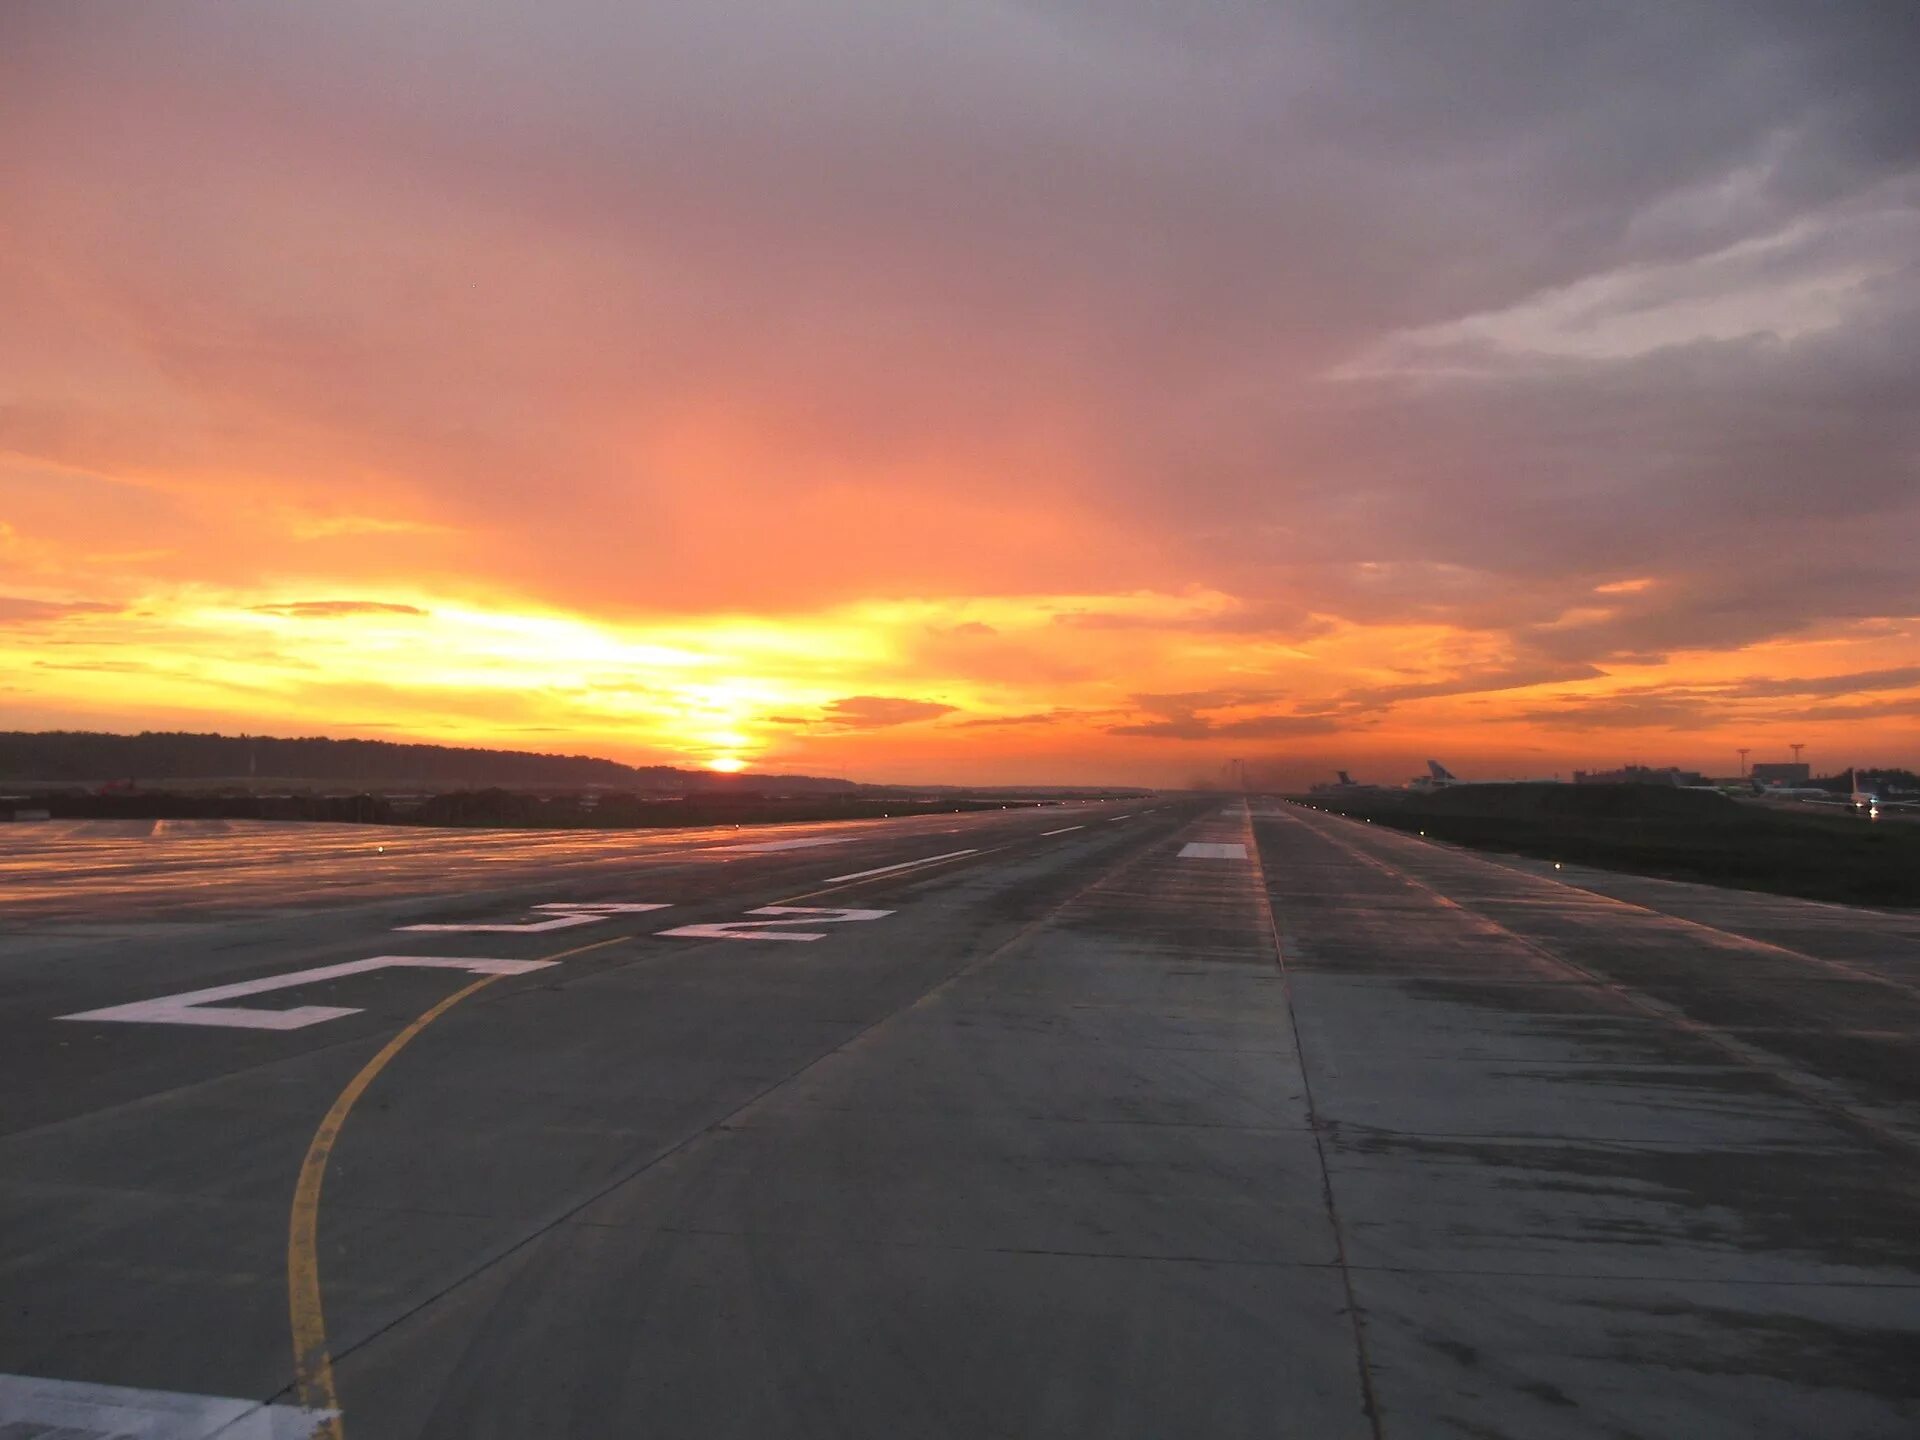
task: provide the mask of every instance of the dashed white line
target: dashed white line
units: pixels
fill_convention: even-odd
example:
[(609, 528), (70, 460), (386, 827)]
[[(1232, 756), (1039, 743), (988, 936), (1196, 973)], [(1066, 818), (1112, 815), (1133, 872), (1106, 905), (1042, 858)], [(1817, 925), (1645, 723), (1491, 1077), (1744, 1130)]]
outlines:
[(1107, 823), (1115, 823), (1133, 818), (1133, 815), (1130, 813), (1117, 816), (1107, 817)]
[(1058, 829), (1042, 832), (1042, 838), (1068, 833), (1084, 829), (1085, 824), (1069, 826)]
[(828, 877), (827, 884), (873, 877), (933, 864), (942, 861), (981, 853), (976, 849), (966, 849), (858, 872)]
[(727, 850), (741, 852), (770, 852), (850, 843), (861, 836), (845, 836), (841, 837), (806, 837), (722, 847)]

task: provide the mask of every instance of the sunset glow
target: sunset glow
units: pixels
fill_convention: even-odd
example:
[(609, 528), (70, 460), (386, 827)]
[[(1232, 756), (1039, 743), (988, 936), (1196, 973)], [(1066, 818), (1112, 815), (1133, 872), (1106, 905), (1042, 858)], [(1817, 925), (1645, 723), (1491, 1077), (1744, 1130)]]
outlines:
[[(1913, 394), (1920, 173), (1825, 127), (1818, 76), (1783, 78), (1775, 110), (1631, 178), (1588, 168), (1590, 113), (1555, 86), (1486, 96), (1539, 153), (1424, 121), (1421, 50), (1398, 31), (1348, 35), (1331, 20), (1257, 46), (1200, 26), (1176, 48), (1091, 17), (1073, 45), (1001, 18), (864, 8), (851, 50), (810, 44), (799, 16), (763, 25), (768, 68), (707, 46), (699, 16), (624, 18), (562, 84), (547, 40), (475, 21), (456, 65), (388, 10), (124, 10), (70, 24), (49, 7), (1, 47), (0, 702), (5, 728), (189, 729), (416, 739), (875, 780), (1189, 783), (1242, 760), (1290, 783), (1342, 768), (1397, 781), (1434, 754), (1468, 773), (1541, 775), (1639, 761), (1720, 771), (1803, 744), (1817, 768), (1920, 763), (1920, 405)], [(1376, 131), (1323, 75), (1346, 56), (1406, 107)], [(1834, 160), (1803, 185), (1777, 135)], [(475, 86), (464, 67), (519, 76), (511, 106)], [(1280, 135), (1259, 118), (1276, 95), (1299, 120)], [(1634, 78), (1608, 123), (1638, 126)]]

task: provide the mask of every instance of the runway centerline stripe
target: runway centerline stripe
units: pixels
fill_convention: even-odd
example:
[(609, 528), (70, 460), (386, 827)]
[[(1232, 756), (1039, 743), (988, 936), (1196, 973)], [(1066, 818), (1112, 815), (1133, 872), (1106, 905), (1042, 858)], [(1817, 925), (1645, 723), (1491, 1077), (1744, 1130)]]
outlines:
[(1242, 843), (1223, 843), (1189, 842), (1179, 851), (1179, 858), (1224, 859), (1248, 859), (1247, 846)]
[(947, 860), (982, 853), (977, 849), (965, 849), (887, 866), (830, 877), (827, 883), (836, 883), (879, 876), (930, 865)]
[(1084, 829), (1086, 825), (1080, 824), (1042, 832), (1042, 838), (1068, 833)]
[(840, 836), (836, 837), (804, 837), (723, 847), (727, 851), (762, 853), (852, 843), (864, 836)]
[[(434, 1005), (392, 1038), (350, 1081), (335, 1100), (314, 1134), (302, 1163), (290, 1215), (287, 1262), (289, 1310), (294, 1357), (295, 1392), (305, 1409), (329, 1412), (327, 1419), (311, 1433), (309, 1440), (344, 1440), (344, 1427), (326, 1331), (317, 1253), (318, 1212), (327, 1164), (353, 1106), (390, 1062), (420, 1033), (464, 999), (516, 972), (500, 972), (484, 975)], [(543, 957), (533, 964), (545, 967), (565, 958), (617, 943), (625, 937), (615, 937)]]

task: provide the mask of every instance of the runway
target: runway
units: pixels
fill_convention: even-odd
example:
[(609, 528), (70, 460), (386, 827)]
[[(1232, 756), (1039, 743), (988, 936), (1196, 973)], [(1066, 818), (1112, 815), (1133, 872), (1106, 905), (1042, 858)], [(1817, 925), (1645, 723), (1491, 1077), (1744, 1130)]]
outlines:
[(1324, 1437), (1911, 1436), (1920, 1419), (1920, 919), (1476, 856), (1273, 800), (1211, 796), (848, 823), (673, 832), (461, 832), (325, 826), (9, 827), (0, 845), (0, 1434), (285, 1440), (289, 1437), (1287, 1436)]

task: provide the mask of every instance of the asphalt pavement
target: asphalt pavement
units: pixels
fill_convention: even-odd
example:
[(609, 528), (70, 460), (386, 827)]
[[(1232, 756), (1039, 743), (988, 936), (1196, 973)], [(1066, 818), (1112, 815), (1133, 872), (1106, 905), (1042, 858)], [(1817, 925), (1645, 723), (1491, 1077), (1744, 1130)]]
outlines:
[(0, 828), (0, 1432), (7, 1440), (726, 1436), (1894, 1437), (1920, 1426), (1920, 919), (1476, 856), (1270, 799), (1211, 796), (848, 823), (668, 832), (469, 832), (272, 824), (54, 824)]

